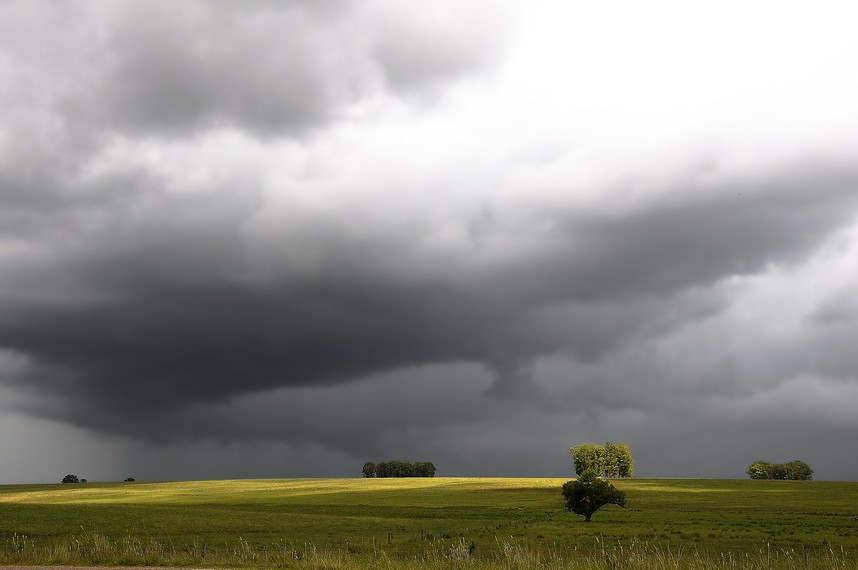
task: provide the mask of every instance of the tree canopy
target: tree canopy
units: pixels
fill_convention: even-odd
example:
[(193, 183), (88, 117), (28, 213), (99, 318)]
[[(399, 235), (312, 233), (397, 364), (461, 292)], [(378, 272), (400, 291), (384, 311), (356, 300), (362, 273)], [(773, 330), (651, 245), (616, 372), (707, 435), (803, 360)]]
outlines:
[(570, 449), (570, 453), (573, 458), (575, 473), (580, 476), (587, 471), (592, 471), (598, 474), (604, 473), (605, 453), (605, 449), (602, 445), (587, 443), (589, 444), (580, 444), (575, 446)]
[(591, 443), (577, 445), (570, 448), (570, 454), (572, 455), (576, 474), (580, 476), (587, 471), (594, 471), (598, 476), (613, 477), (631, 477), (634, 472), (634, 461), (629, 446), (625, 443), (615, 443), (608, 441), (604, 446)]
[(618, 477), (623, 478), (632, 477), (634, 472), (634, 461), (629, 446), (625, 443), (613, 443), (609, 441), (604, 445), (605, 451), (604, 476), (609, 477)]

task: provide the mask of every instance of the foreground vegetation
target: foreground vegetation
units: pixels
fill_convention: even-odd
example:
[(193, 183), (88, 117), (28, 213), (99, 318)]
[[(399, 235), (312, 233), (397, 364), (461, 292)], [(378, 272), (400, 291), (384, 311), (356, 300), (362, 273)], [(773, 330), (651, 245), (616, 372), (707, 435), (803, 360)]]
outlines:
[(858, 512), (858, 483), (728, 480), (616, 480), (614, 486), (626, 493), (628, 509), (606, 506), (586, 525), (579, 516), (564, 511), (560, 479), (500, 479), (422, 478), (402, 479), (262, 480), (165, 483), (126, 483), (74, 485), (0, 486), (0, 564), (62, 564), (330, 568), (611, 568), (858, 568), (858, 522), (851, 517)]

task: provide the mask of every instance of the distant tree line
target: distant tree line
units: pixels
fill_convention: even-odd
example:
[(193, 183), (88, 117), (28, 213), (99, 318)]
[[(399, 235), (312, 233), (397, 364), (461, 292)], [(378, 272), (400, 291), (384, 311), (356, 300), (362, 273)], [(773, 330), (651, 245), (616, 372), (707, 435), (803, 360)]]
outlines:
[[(67, 474), (62, 478), (61, 483), (66, 484), (70, 484), (85, 483), (89, 482), (84, 478), (80, 478), (74, 474)], [(136, 480), (130, 477), (123, 480), (126, 482), (133, 482)]]
[(363, 476), (369, 478), (414, 477), (434, 477), (436, 469), (433, 463), (429, 462), (419, 462), (413, 463), (406, 461), (395, 460), (391, 461), (378, 463), (368, 462), (363, 465)]
[(805, 463), (801, 461), (792, 461), (788, 463), (780, 464), (775, 464), (762, 461), (755, 461), (749, 467), (746, 472), (752, 479), (796, 480), (812, 480), (813, 470)]
[(634, 461), (629, 446), (624, 443), (613, 443), (609, 441), (604, 445), (592, 444), (592, 443), (576, 445), (569, 450), (574, 462), (575, 472), (580, 476), (586, 472), (591, 472), (600, 477), (617, 478), (633, 477), (634, 471)]

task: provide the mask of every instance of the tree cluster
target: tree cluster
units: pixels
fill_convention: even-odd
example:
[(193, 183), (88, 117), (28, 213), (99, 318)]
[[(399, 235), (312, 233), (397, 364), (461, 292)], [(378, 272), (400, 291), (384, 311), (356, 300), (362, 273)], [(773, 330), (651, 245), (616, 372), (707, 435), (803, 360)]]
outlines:
[(592, 443), (576, 445), (569, 450), (573, 458), (576, 475), (581, 476), (586, 472), (591, 471), (598, 476), (613, 478), (618, 478), (632, 477), (634, 472), (634, 461), (629, 446), (624, 443), (614, 443), (607, 441), (604, 446)]
[(625, 494), (613, 486), (610, 482), (600, 479), (595, 471), (587, 470), (582, 473), (577, 480), (567, 481), (562, 488), (566, 509), (585, 517), (584, 522), (590, 522), (592, 515), (603, 506), (610, 504), (625, 507)]
[(380, 478), (403, 477), (434, 477), (436, 469), (433, 463), (429, 462), (419, 462), (413, 463), (406, 461), (395, 460), (386, 462), (376, 463), (368, 462), (363, 465), (363, 476), (369, 478), (375, 477)]
[(796, 480), (812, 480), (813, 470), (805, 463), (801, 461), (792, 461), (788, 463), (780, 464), (774, 464), (762, 461), (756, 461), (749, 466), (746, 472), (752, 479)]
[(80, 478), (76, 475), (72, 474), (66, 474), (60, 482), (64, 484), (69, 484), (86, 483), (88, 479)]

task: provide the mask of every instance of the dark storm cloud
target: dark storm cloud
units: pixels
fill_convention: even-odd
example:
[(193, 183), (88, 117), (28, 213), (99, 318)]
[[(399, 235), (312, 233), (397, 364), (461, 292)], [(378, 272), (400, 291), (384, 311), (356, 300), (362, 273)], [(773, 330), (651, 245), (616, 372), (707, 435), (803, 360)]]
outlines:
[[(379, 304), (405, 304), (412, 294), (405, 285), (345, 284), (331, 276), (310, 282), (288, 281), (258, 288), (241, 282), (248, 269), (239, 227), (255, 212), (253, 179), (237, 190), (218, 188), (215, 199), (180, 196), (163, 189), (171, 181), (143, 167), (86, 180), (92, 162), (119, 137), (183, 136), (213, 128), (234, 127), (262, 134), (293, 136), (329, 122), (353, 103), (406, 83), (409, 93), (486, 62), (498, 45), (487, 23), (472, 43), (469, 23), (480, 14), (452, 9), (454, 28), (410, 23), (414, 15), (398, 9), (386, 15), (383, 3), (325, 2), (261, 3), (224, 7), (202, 1), (177, 5), (121, 1), (101, 10), (82, 2), (83, 17), (56, 31), (51, 23), (62, 20), (66, 8), (51, 3), (9, 3), (3, 6), (6, 24), (18, 20), (3, 45), (9, 77), (3, 99), (18, 110), (11, 128), (24, 144), (7, 150), (2, 173), (2, 232), (13, 255), (7, 268), (26, 254), (21, 266), (5, 274), (3, 330), (10, 348), (34, 362), (28, 383), (115, 415), (155, 406), (182, 407), (195, 398), (221, 400), (235, 394), (280, 385), (335, 382), (366, 372), (456, 351), (434, 349), (439, 326), (401, 336), (394, 331), (433, 317), (417, 307), (379, 313)], [(441, 58), (433, 57), (431, 46), (440, 33), (449, 47)], [(247, 353), (227, 355), (221, 349), (235, 342)], [(396, 65), (409, 69), (410, 81), (399, 81)], [(420, 42), (400, 33), (403, 25), (420, 34)], [(28, 41), (33, 35), (49, 38), (37, 49)], [(72, 407), (69, 416), (91, 416)], [(320, 228), (319, 239), (331, 229)]]
[[(104, 203), (111, 220), (98, 228), (72, 218), (66, 233), (74, 238), (43, 271), (17, 271), (15, 289), (1, 294), (0, 345), (28, 357), (33, 364), (21, 382), (66, 401), (60, 412), (53, 405), (45, 412), (100, 429), (121, 430), (129, 417), (147, 417), (281, 387), (345, 384), (375, 373), (417, 366), (463, 361), (483, 363), (497, 375), (491, 394), (508, 398), (531, 393), (529, 365), (539, 355), (560, 351), (593, 361), (668, 319), (679, 294), (690, 287), (707, 286), (734, 275), (751, 274), (770, 264), (799, 260), (833, 230), (854, 219), (855, 201), (848, 171), (824, 178), (808, 167), (806, 179), (796, 172), (771, 181), (773, 189), (745, 199), (731, 185), (702, 199), (670, 202), (629, 215), (567, 218), (561, 211), (530, 222), (537, 228), (553, 224), (554, 230), (531, 244), (534, 250), (482, 270), (478, 251), (465, 258), (473, 267), (461, 276), (440, 265), (413, 277), (425, 260), (408, 252), (409, 235), (386, 230), (386, 253), (350, 246), (335, 218), (305, 237), (323, 259), (332, 260), (324, 271), (304, 275), (287, 272), (259, 279), (249, 277), (260, 260), (251, 256), (239, 230), (259, 207), (259, 198), (220, 192), (217, 202), (206, 196), (175, 197), (143, 183), (137, 192), (126, 190), (122, 204)], [(415, 269), (392, 277), (389, 267), (398, 263)], [(825, 187), (810, 195), (803, 185), (823, 181)], [(604, 393), (591, 399), (607, 401)]]
[(728, 181), (709, 192), (693, 194), (681, 186), (669, 190), (670, 197), (624, 213), (622, 203), (617, 209), (583, 216), (574, 212), (550, 214), (551, 229), (542, 248), (527, 260), (517, 260), (516, 283), (527, 280), (527, 273), (541, 276), (529, 286), (542, 289), (546, 295), (585, 300), (637, 294), (661, 294), (696, 285), (706, 284), (730, 276), (757, 272), (768, 263), (781, 263), (800, 260), (817, 246), (828, 232), (854, 221), (858, 199), (855, 192), (856, 170), (849, 165), (815, 164), (811, 162), (776, 173), (762, 185), (755, 187)]

